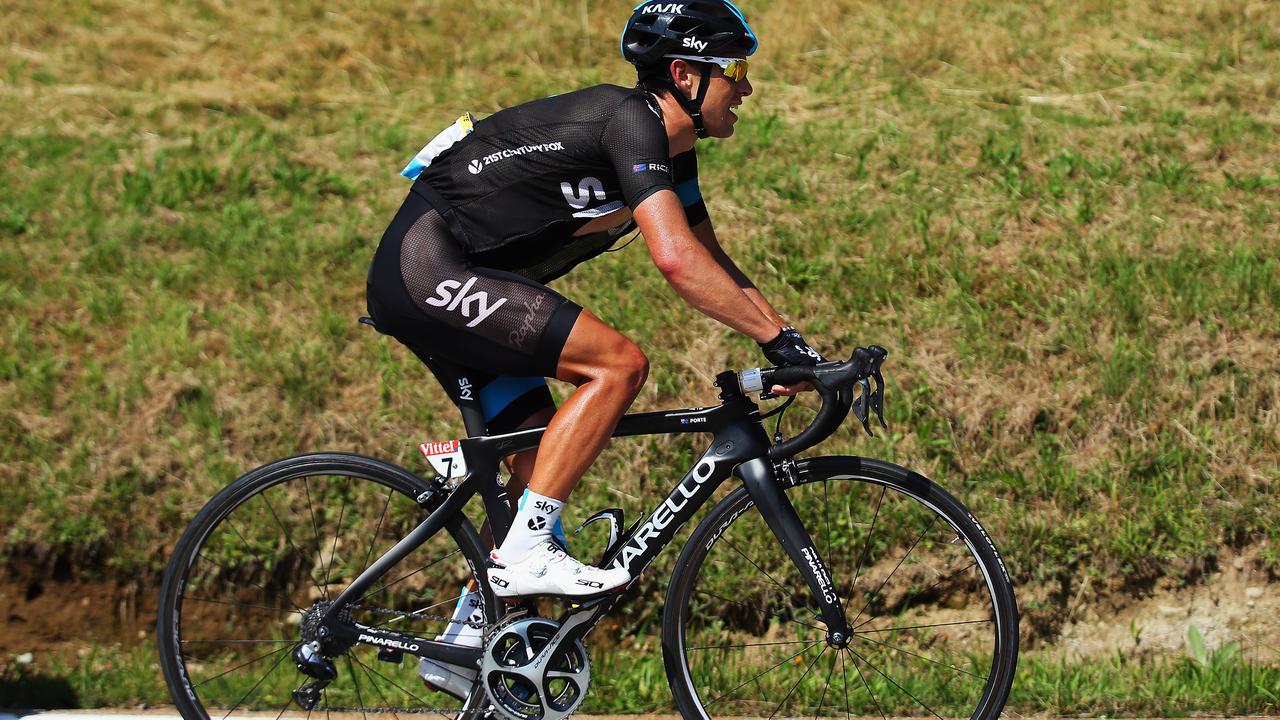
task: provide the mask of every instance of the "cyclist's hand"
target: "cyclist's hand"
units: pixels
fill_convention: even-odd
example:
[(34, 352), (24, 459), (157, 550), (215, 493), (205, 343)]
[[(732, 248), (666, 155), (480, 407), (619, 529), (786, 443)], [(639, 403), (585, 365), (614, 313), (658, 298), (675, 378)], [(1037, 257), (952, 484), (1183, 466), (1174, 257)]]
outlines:
[[(760, 344), (763, 353), (768, 361), (777, 367), (798, 366), (811, 366), (826, 360), (819, 353), (813, 350), (794, 327), (782, 328), (778, 336), (770, 342)], [(774, 385), (770, 392), (776, 395), (791, 395), (813, 389), (811, 383), (801, 383), (787, 386)]]

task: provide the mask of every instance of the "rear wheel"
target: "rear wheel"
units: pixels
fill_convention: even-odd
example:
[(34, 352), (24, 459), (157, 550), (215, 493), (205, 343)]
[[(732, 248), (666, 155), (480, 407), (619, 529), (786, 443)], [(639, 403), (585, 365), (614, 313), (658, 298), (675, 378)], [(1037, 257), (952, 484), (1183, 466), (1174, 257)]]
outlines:
[(741, 487), (711, 510), (685, 546), (667, 595), (663, 628), (664, 661), (677, 704), (686, 718), (922, 716), (986, 719), (998, 718), (1010, 691), (1017, 657), (1018, 617), (1012, 586), (990, 537), (960, 502), (924, 477), (896, 465), (855, 457), (828, 457), (798, 462), (796, 482), (785, 490), (828, 567), (853, 632), (846, 648), (829, 646), (816, 604), (804, 581)]
[[(291, 457), (251, 471), (220, 492), (194, 519), (175, 548), (161, 589), (158, 636), (161, 663), (173, 700), (186, 720), (261, 715), (310, 715), (295, 702), (291, 693), (312, 680), (295, 667), (293, 655), (308, 622), (370, 565), (426, 517), (414, 499), (425, 485), (405, 470), (362, 456), (329, 453)], [(481, 571), (486, 553), (471, 523), (461, 514), (394, 568), (348, 609), (351, 621), (430, 639), (443, 632), (469, 583), (480, 591), (488, 623), (498, 610)], [(465, 703), (427, 688), (419, 678), (417, 658), (358, 643), (330, 657), (338, 677), (323, 690), (312, 712), (350, 711), (391, 716), (430, 709), (451, 718)]]

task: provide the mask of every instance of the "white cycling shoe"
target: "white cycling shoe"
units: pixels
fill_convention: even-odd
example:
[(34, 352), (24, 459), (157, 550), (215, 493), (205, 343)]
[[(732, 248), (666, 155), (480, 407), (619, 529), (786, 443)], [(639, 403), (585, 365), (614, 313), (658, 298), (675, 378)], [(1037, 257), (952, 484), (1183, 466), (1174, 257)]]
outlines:
[[(430, 689), (445, 692), (459, 699), (465, 700), (469, 695), (479, 672), (474, 669), (467, 669), (425, 658), (421, 658), (419, 666), (419, 675), (426, 686)], [(482, 644), (483, 630), (467, 623), (484, 621), (483, 610), (480, 605), (479, 596), (474, 593), (468, 593), (463, 596), (455, 610), (453, 620), (465, 620), (465, 623), (458, 623), (434, 639), (438, 641), (448, 642), (467, 647), (479, 648)]]
[(497, 550), (491, 551), (488, 572), (491, 587), (495, 595), (502, 598), (540, 596), (591, 597), (605, 594), (623, 587), (631, 580), (630, 574), (622, 568), (604, 569), (586, 565), (573, 558), (552, 541), (536, 546), (523, 560), (507, 562)]

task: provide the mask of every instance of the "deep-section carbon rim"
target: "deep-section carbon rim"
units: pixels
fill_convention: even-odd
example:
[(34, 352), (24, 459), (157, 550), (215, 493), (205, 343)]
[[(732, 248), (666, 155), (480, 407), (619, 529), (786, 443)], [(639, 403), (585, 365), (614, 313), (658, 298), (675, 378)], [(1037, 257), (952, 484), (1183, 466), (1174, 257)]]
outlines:
[[(396, 664), (394, 655), (360, 643), (331, 658), (339, 677), (321, 693), (318, 706), (308, 713), (293, 701), (292, 692), (310, 680), (295, 668), (292, 658), (310, 611), (312, 615), (426, 516), (414, 501), (422, 483), (396, 467), (360, 456), (331, 453), (290, 458), (255, 469), (231, 484), (202, 509), (176, 546), (161, 590), (158, 639), (162, 667), (174, 701), (186, 720), (272, 715), (300, 717), (344, 709), (389, 716), (434, 709), (451, 718), (463, 704), (448, 695), (427, 689), (419, 677), (417, 657), (405, 653)], [(354, 622), (432, 639), (445, 630), (456, 603), (485, 557), (473, 527), (460, 515), (388, 573), (349, 612)], [(485, 604), (491, 619), (496, 606), (490, 595)]]
[(999, 716), (1011, 688), (1017, 653), (1017, 609), (1006, 571), (987, 533), (958, 501), (922, 476), (888, 463), (850, 457), (813, 459), (798, 464), (798, 483), (786, 491), (832, 575), (853, 632), (847, 648), (829, 647), (821, 618), (805, 583), (741, 487), (719, 503), (696, 529), (682, 555), (668, 593), (664, 621), (664, 659), (677, 703), (685, 717), (861, 717), (920, 716), (993, 719)]

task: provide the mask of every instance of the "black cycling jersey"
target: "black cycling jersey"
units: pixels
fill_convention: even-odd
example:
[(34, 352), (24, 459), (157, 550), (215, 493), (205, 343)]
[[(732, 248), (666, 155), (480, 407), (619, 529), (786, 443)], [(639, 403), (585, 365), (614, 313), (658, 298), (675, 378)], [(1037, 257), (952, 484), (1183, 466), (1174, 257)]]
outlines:
[(678, 193), (691, 226), (707, 217), (697, 183), (697, 161), (693, 150), (672, 159), (658, 103), (643, 89), (601, 85), (508, 108), (475, 123), (474, 131), (437, 156), (418, 178), (413, 189), (438, 206), (467, 256), (478, 265), (511, 271), (544, 283), (604, 250), (632, 226), (576, 237), (575, 233), (591, 220), (637, 205), (657, 190), (670, 189)]
[(646, 91), (604, 85), (511, 107), (476, 123), (472, 132), (430, 159), (383, 236), (368, 275), (368, 308), (380, 331), (395, 337), (432, 369), (467, 418), (468, 431), (512, 429), (543, 408), (554, 407), (542, 377), (555, 376), (562, 351), (582, 308), (543, 284), (605, 250), (636, 225), (620, 212), (615, 228), (576, 236), (585, 223), (637, 205), (655, 191), (674, 189), (692, 227), (708, 217), (698, 186), (696, 154), (691, 150), (672, 158), (658, 104)]

